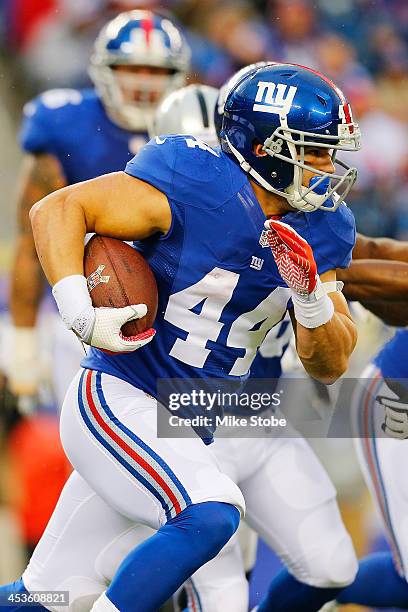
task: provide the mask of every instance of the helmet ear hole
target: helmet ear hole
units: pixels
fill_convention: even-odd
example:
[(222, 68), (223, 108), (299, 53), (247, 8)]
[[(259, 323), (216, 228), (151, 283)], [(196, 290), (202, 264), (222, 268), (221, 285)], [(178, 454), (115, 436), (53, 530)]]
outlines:
[(268, 155), (263, 149), (263, 144), (258, 140), (260, 139), (255, 139), (252, 144), (252, 150), (255, 156), (258, 157), (264, 157)]

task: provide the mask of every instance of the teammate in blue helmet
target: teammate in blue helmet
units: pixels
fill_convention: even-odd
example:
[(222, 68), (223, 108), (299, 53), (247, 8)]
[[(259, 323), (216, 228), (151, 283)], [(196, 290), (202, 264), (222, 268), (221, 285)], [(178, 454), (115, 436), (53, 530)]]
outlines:
[[(148, 140), (148, 127), (156, 107), (163, 96), (184, 84), (189, 66), (190, 50), (180, 30), (167, 18), (148, 11), (136, 10), (119, 14), (102, 29), (96, 40), (89, 71), (96, 88), (82, 90), (66, 89), (48, 90), (25, 105), (20, 135), (20, 143), (25, 154), (20, 178), (18, 208), (19, 230), (13, 267), (11, 273), (11, 316), (13, 324), (10, 346), (9, 382), (12, 389), (20, 398), (33, 398), (37, 393), (41, 377), (39, 362), (39, 339), (35, 325), (40, 304), (45, 288), (45, 281), (36, 254), (27, 213), (35, 201), (62, 187), (121, 169)], [(58, 405), (61, 405), (67, 387), (83, 355), (81, 347), (57, 324), (54, 346), (52, 379)]]
[(145, 131), (150, 124), (159, 101), (165, 96), (184, 85), (190, 62), (190, 50), (179, 28), (168, 18), (149, 12), (135, 10), (118, 16), (104, 27), (96, 40), (89, 71), (99, 95), (108, 114), (115, 123), (131, 131)]
[[(294, 210), (286, 198), (265, 188), (241, 167), (234, 153), (216, 149), (189, 135), (156, 137), (121, 171), (60, 190), (43, 199), (32, 209), (31, 216), (38, 251), (64, 322), (92, 348), (67, 393), (61, 417), (61, 434), (66, 452), (75, 469), (66, 486), (49, 525), (17, 590), (26, 593), (58, 582), (55, 572), (88, 531), (98, 537), (107, 531), (115, 541), (137, 521), (151, 526), (158, 532), (127, 555), (111, 583), (94, 604), (93, 611), (154, 611), (192, 574), (221, 550), (235, 531), (245, 505), (240, 489), (219, 467), (208, 447), (215, 425), (205, 422), (198, 435), (181, 440), (157, 435), (156, 416), (159, 378), (210, 380), (218, 377), (239, 384), (246, 380), (258, 348), (267, 334), (290, 310), (297, 341), (297, 352), (308, 373), (323, 382), (333, 383), (345, 370), (357, 336), (345, 301), (336, 282), (336, 268), (349, 261), (355, 234), (353, 215), (342, 202), (335, 211), (317, 210), (312, 215)], [(145, 316), (146, 306), (140, 303), (123, 309), (93, 308), (83, 271), (84, 233), (94, 231), (135, 242), (155, 272), (159, 293), (159, 306), (155, 324), (156, 334), (124, 338), (120, 327), (128, 320)], [(333, 174), (333, 161), (328, 148), (304, 146), (304, 182), (308, 184), (314, 175)], [(271, 101), (273, 78), (281, 99), (280, 77), (273, 66), (259, 69), (259, 83), (267, 82), (266, 110), (253, 109), (254, 124), (262, 112), (265, 123), (278, 109)], [(312, 73), (324, 95), (335, 98), (333, 86), (307, 69), (297, 68), (299, 102), (309, 112), (302, 84), (308, 92)], [(206, 405), (180, 406), (179, 417), (208, 415)], [(307, 240), (283, 221), (282, 217), (299, 218), (306, 228)], [(292, 91), (279, 113), (289, 117), (298, 100)], [(248, 160), (268, 155), (263, 149), (254, 137)], [(62, 581), (76, 591), (78, 571), (75, 564), (68, 581), (66, 571)], [(234, 124), (248, 121), (248, 109), (234, 109)], [(341, 253), (333, 252), (332, 233), (341, 236)], [(95, 588), (105, 590), (100, 574), (95, 567)], [(232, 91), (225, 105), (247, 80), (254, 85), (250, 74)], [(235, 142), (232, 128), (224, 133)], [(352, 131), (346, 115), (343, 126)], [(309, 126), (306, 112), (303, 128)], [(323, 260), (320, 276), (318, 260)], [(51, 239), (58, 229), (58, 240)]]

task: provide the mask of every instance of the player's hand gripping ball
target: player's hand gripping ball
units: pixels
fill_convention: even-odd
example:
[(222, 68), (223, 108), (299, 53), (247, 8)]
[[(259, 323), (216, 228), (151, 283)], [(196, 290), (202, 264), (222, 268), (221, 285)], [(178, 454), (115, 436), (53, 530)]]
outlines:
[(306, 240), (297, 233), (294, 229), (284, 222), (272, 219), (265, 221), (265, 227), (267, 230), (267, 239), (282, 279), (286, 282), (287, 286), (302, 298), (307, 298), (313, 292), (316, 287), (317, 279), (317, 268), (312, 249)]
[(115, 352), (130, 352), (145, 345), (153, 339), (155, 331), (152, 327), (157, 313), (158, 297), (156, 280), (150, 267), (141, 254), (128, 244), (116, 239), (94, 235), (85, 247), (84, 269), (93, 306), (95, 307), (95, 322), (89, 342), (93, 346), (107, 350), (111, 349)]

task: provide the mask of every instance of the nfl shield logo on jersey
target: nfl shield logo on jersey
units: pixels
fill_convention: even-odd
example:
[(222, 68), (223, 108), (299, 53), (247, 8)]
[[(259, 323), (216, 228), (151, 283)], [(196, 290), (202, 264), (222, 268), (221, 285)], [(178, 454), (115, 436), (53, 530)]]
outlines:
[(263, 230), (261, 233), (259, 240), (259, 243), (262, 248), (266, 248), (269, 247), (269, 244), (267, 236), (268, 232), (267, 230)]

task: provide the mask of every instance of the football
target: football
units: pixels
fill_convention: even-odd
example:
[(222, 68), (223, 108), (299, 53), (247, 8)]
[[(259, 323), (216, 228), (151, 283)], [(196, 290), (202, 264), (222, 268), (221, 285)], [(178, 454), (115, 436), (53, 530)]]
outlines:
[(152, 327), (157, 313), (158, 301), (158, 294), (156, 281), (152, 270), (142, 255), (128, 244), (120, 240), (98, 235), (94, 235), (86, 245), (84, 256), (84, 270), (93, 305), (97, 307), (124, 307), (129, 305), (143, 303), (147, 305), (148, 311), (146, 316), (140, 319), (126, 323), (122, 328), (123, 336), (134, 336)]

